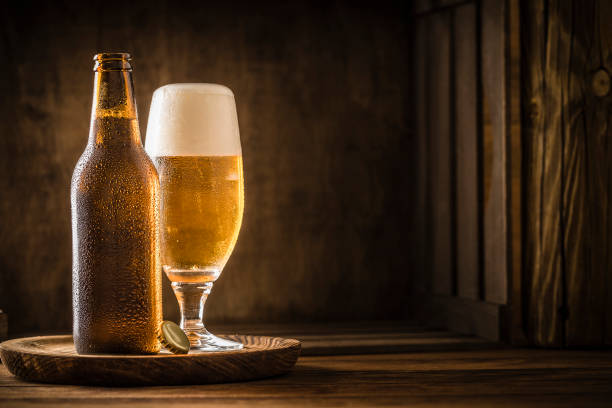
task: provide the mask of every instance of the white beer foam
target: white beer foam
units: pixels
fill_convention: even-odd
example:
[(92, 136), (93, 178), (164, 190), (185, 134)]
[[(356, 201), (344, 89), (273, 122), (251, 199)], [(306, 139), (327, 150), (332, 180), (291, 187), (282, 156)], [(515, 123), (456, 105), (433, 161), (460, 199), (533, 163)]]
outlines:
[(165, 85), (157, 89), (153, 95), (148, 121), (145, 146), (147, 152), (151, 157), (166, 156), (230, 156), (241, 155), (241, 148), (237, 116), (233, 92), (223, 85), (211, 84), (186, 83)]

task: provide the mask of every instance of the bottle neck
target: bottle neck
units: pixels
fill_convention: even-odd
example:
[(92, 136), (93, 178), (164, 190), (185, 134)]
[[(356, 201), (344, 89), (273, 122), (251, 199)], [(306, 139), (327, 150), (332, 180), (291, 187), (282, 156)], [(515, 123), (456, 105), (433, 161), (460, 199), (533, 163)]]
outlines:
[(100, 67), (95, 71), (94, 80), (94, 90), (90, 128), (89, 143), (97, 146), (126, 145), (141, 145), (141, 140), (135, 99), (133, 89), (131, 70), (120, 69), (114, 70), (106, 70)]

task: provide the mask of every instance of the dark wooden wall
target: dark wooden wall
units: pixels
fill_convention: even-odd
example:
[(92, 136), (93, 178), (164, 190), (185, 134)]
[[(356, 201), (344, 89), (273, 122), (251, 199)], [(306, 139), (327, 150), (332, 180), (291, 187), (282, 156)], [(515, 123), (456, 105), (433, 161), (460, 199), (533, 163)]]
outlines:
[[(231, 2), (210, 4), (199, 2), (51, 2), (35, 6), (26, 1), (3, 3), (0, 18), (0, 308), (8, 312), (10, 333), (68, 330), (71, 326), (71, 264), (69, 190), (71, 173), (87, 139), (92, 91), (92, 54), (104, 50), (124, 50), (133, 53), (135, 87), (143, 132), (153, 89), (170, 82), (215, 82), (228, 85), (235, 91), (244, 152), (246, 185), (246, 210), (239, 242), (207, 305), (207, 318), (219, 322), (254, 322), (406, 319), (412, 316), (408, 302), (415, 245), (414, 210), (417, 147), (411, 133), (411, 41), (409, 11), (385, 0), (374, 5), (340, 1), (315, 5), (291, 2)], [(176, 306), (172, 295), (165, 291), (165, 316), (176, 319)]]
[(546, 346), (583, 346), (612, 344), (612, 217), (610, 201), (612, 192), (612, 151), (610, 147), (612, 102), (609, 77), (612, 70), (612, 2), (605, 0), (574, 1), (570, 0), (481, 0), (477, 1), (422, 1), (416, 3), (415, 73), (419, 162), (419, 230), (423, 235), (420, 275), (415, 276), (417, 299), (423, 321), (490, 338)]
[(612, 143), (612, 96), (610, 90), (610, 75), (612, 67), (612, 2), (606, 0), (562, 0), (523, 1), (523, 96), (525, 132), (525, 193), (527, 197), (525, 213), (525, 314), (529, 338), (533, 343), (547, 346), (612, 344)]
[(416, 305), (424, 322), (494, 339), (509, 338), (513, 332), (512, 327), (521, 327), (520, 276), (521, 243), (520, 238), (521, 182), (520, 139), (518, 1), (483, 0), (479, 1), (416, 1), (413, 15), (415, 23), (415, 88), (419, 147), (418, 220), (423, 239), (420, 243), (419, 274), (415, 277)]

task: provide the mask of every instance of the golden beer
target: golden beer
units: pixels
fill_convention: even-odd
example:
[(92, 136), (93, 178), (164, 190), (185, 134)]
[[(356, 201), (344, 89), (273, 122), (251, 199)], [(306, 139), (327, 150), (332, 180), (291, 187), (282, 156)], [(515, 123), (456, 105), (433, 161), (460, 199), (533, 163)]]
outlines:
[(94, 96), (89, 141), (73, 173), (71, 190), (73, 245), (73, 331), (76, 350), (79, 354), (99, 353), (157, 353), (160, 348), (157, 333), (161, 318), (161, 282), (159, 236), (159, 181), (155, 167), (145, 152), (141, 143), (128, 54), (98, 54), (96, 58)]
[(162, 156), (152, 158), (159, 173), (161, 188), (161, 241), (163, 249), (162, 262), (163, 270), (172, 282), (212, 282), (217, 279), (234, 248), (241, 226), (244, 202), (244, 193), (242, 163), (242, 156)]
[(192, 350), (209, 351), (222, 351), (242, 349), (242, 343), (217, 337), (206, 330), (203, 319), (205, 302), (234, 248), (240, 229), (244, 204), (244, 185), (242, 153), (234, 94), (229, 88), (217, 84), (188, 83), (165, 85), (154, 91), (147, 128), (146, 149), (158, 169), (161, 187), (161, 232), (163, 269), (170, 281), (181, 310), (180, 326), (189, 337)]

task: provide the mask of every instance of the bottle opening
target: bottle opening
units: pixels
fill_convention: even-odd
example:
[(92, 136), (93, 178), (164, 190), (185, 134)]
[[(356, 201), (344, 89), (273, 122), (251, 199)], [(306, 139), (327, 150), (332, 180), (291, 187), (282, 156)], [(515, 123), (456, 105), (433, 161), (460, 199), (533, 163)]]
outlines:
[(93, 70), (98, 72), (105, 71), (131, 71), (132, 69), (130, 64), (131, 56), (129, 53), (118, 52), (116, 53), (99, 53), (93, 56), (93, 60), (95, 61)]
[(99, 53), (95, 55), (94, 55), (93, 59), (98, 61), (107, 60), (131, 60), (131, 55), (128, 53), (119, 52), (115, 53)]

